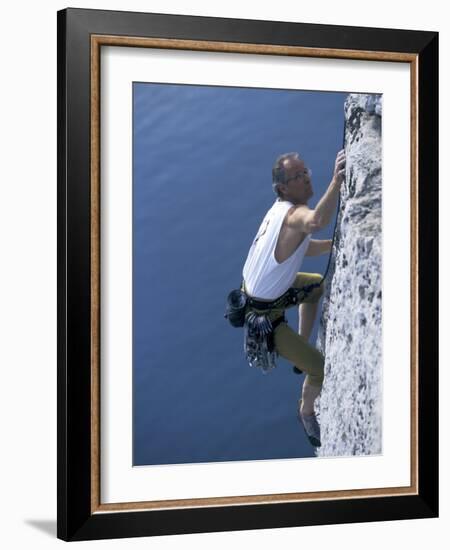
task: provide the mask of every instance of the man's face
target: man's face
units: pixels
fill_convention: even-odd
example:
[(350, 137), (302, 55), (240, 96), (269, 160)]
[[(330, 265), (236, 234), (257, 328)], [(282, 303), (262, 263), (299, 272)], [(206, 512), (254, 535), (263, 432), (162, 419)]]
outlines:
[(313, 195), (313, 191), (310, 174), (304, 163), (304, 161), (298, 158), (297, 158), (287, 160), (286, 175), (286, 183), (280, 185), (284, 198), (296, 204), (300, 203), (305, 204)]

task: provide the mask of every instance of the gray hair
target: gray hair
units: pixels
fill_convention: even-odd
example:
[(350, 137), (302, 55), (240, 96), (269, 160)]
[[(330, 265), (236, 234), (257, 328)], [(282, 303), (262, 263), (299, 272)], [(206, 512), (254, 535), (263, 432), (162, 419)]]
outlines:
[(289, 160), (299, 158), (299, 154), (296, 152), (289, 152), (291, 153), (286, 153), (279, 156), (278, 157), (275, 162), (272, 169), (272, 187), (275, 194), (279, 197), (281, 197), (279, 190), (278, 185), (285, 183), (286, 177), (286, 171), (287, 165)]

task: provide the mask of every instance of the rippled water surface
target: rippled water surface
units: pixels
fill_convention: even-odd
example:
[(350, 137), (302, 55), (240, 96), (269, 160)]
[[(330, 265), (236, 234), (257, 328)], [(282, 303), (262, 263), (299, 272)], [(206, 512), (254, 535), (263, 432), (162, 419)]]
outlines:
[[(250, 245), (262, 218), (275, 199), (271, 186), (271, 168), (276, 157), (283, 152), (298, 151), (312, 171), (315, 194), (310, 203), (314, 207), (329, 184), (337, 151), (342, 147), (344, 93), (134, 83), (133, 92), (133, 464), (140, 465), (290, 458), (314, 456), (295, 414), (303, 377), (293, 374), (290, 363), (279, 357), (277, 368), (265, 375), (247, 365), (243, 351), (243, 331), (228, 324), (223, 316), (227, 293), (240, 284), (243, 265)], [(325, 273), (328, 256), (317, 258), (306, 257), (300, 270)], [(333, 229), (330, 225), (314, 238), (331, 238)], [(289, 324), (297, 326), (297, 310), (288, 311)]]

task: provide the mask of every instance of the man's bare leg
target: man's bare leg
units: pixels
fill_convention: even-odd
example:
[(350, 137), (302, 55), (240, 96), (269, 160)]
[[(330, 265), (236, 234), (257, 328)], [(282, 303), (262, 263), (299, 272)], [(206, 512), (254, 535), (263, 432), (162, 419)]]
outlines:
[(319, 305), (319, 301), (312, 303), (304, 303), (299, 306), (299, 333), (303, 336), (308, 340), (310, 338), (314, 323), (317, 313)]
[(309, 384), (306, 376), (305, 378), (302, 390), (302, 400), (301, 404), (300, 411), (302, 415), (309, 416), (314, 414), (314, 402), (320, 393), (322, 386), (316, 386)]
[[(309, 340), (317, 313), (319, 304), (319, 301), (312, 303), (304, 303), (299, 306), (299, 334), (303, 336), (308, 340)], [(303, 384), (302, 395), (301, 413), (306, 416), (314, 414), (314, 402), (320, 393), (321, 389), (321, 386), (316, 386), (312, 385), (308, 382), (308, 378), (306, 376)]]

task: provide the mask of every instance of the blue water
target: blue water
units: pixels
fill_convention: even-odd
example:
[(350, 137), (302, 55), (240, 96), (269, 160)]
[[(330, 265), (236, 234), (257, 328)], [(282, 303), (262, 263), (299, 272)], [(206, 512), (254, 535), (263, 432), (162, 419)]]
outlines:
[[(283, 152), (298, 151), (313, 172), (314, 197), (310, 201), (311, 208), (317, 203), (330, 181), (337, 152), (342, 146), (344, 93), (133, 83), (133, 465), (143, 465), (310, 457), (315, 455), (296, 417), (296, 409), (303, 377), (294, 374), (290, 363), (279, 357), (277, 368), (265, 375), (247, 364), (243, 351), (243, 330), (231, 327), (223, 316), (227, 293), (240, 285), (243, 265), (253, 238), (265, 213), (275, 199), (271, 186), (271, 168), (276, 157)], [(329, 258), (306, 257), (300, 270), (324, 273)], [(294, 308), (287, 313), (290, 325), (297, 327), (298, 311)], [(332, 224), (313, 238), (332, 238)], [(318, 322), (312, 335), (315, 342)]]

